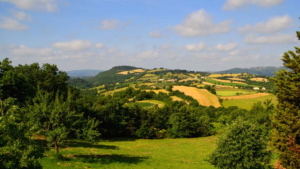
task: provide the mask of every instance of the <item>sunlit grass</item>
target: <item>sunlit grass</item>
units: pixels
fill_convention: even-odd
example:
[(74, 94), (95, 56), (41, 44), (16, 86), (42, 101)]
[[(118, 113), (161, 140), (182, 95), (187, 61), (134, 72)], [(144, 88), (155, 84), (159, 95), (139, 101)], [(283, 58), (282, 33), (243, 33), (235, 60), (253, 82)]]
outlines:
[(48, 156), (42, 159), (42, 164), (45, 169), (61, 168), (65, 169), (84, 168), (97, 168), (114, 169), (118, 168), (131, 169), (151, 169), (155, 168), (159, 169), (172, 168), (184, 168), (191, 169), (195, 168), (208, 169), (213, 169), (215, 168), (206, 161), (207, 155), (211, 153), (215, 147), (216, 137), (202, 137), (204, 138), (176, 139), (162, 139), (150, 140), (144, 139), (130, 140), (101, 140), (93, 144), (81, 141), (71, 141), (66, 144), (66, 147), (61, 150), (61, 154), (66, 158), (66, 161), (59, 161), (55, 160), (53, 150), (49, 151), (45, 154)]

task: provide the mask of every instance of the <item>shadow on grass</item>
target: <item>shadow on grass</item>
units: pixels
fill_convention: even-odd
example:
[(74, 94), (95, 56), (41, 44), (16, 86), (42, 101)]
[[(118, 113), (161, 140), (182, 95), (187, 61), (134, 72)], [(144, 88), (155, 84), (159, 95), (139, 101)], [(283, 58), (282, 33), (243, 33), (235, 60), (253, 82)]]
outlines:
[(65, 142), (62, 148), (69, 147), (79, 147), (90, 148), (105, 149), (113, 149), (115, 150), (120, 149), (116, 146), (112, 145), (104, 145), (94, 144), (89, 142), (79, 141), (69, 141)]
[(90, 163), (99, 163), (104, 164), (119, 163), (136, 164), (141, 162), (147, 159), (149, 159), (149, 157), (135, 156), (131, 156), (115, 154), (109, 154), (111, 155), (104, 154), (106, 155), (74, 155), (74, 157), (79, 158), (83, 161), (81, 162)]

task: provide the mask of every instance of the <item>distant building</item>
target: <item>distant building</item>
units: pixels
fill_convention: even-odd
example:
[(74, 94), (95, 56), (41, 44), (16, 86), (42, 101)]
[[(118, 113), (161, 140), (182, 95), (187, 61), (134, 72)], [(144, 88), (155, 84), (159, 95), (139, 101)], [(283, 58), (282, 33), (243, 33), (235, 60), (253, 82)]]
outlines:
[(262, 87), (262, 90), (266, 90), (266, 88), (264, 87)]
[(253, 90), (259, 90), (259, 87), (253, 87)]

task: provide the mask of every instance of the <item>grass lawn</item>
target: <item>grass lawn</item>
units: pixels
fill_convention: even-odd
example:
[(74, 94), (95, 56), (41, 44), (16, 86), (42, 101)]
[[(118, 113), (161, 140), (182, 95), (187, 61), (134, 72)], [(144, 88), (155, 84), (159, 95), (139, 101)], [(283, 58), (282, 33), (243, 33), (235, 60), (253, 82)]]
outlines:
[(216, 137), (212, 136), (210, 137), (175, 139), (159, 139), (151, 140), (147, 139), (125, 140), (101, 140), (93, 144), (86, 142), (76, 140), (67, 142), (66, 147), (60, 150), (61, 154), (66, 157), (66, 161), (57, 161), (52, 157), (54, 156), (53, 149), (47, 152), (45, 157), (41, 160), (44, 169), (65, 169), (86, 168), (123, 169), (169, 169), (177, 168), (184, 169), (214, 169), (214, 167), (205, 161), (206, 156), (211, 153), (215, 147)]
[(236, 106), (240, 108), (244, 108), (245, 109), (250, 110), (253, 104), (260, 101), (262, 102), (268, 99), (272, 99), (272, 103), (275, 105), (273, 106), (277, 105), (277, 100), (276, 96), (271, 94), (271, 95), (259, 97), (258, 98), (246, 99), (230, 100), (223, 100), (223, 106), (227, 108), (227, 107), (232, 106)]

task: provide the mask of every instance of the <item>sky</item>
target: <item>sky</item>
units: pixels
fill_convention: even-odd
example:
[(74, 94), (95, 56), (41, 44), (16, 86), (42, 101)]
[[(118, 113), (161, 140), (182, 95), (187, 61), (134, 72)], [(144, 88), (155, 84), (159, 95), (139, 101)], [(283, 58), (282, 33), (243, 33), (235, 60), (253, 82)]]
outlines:
[(183, 69), (197, 71), (213, 71), (226, 70), (232, 68), (244, 68), (264, 66), (282, 66), (281, 57), (285, 51), (294, 50), (294, 46), (300, 46), (295, 32), (300, 31), (299, 8), (300, 0), (166, 0), (23, 0), (0, 0), (0, 62), (5, 58), (9, 58), (13, 65), (39, 63), (48, 63), (57, 65), (59, 69), (63, 71), (89, 69), (108, 70), (114, 66), (127, 65), (150, 69), (163, 67), (169, 69)]

